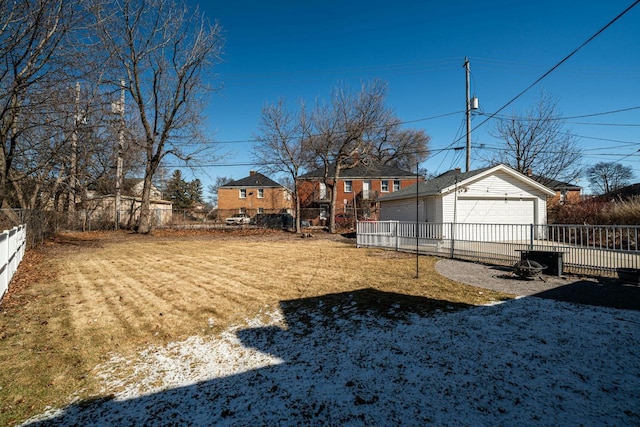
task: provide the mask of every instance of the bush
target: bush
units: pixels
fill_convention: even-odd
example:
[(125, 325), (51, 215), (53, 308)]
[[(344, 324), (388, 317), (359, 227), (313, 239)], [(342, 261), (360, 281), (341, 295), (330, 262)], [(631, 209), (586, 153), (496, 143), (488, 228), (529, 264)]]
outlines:
[(586, 200), (580, 203), (567, 205), (560, 205), (551, 210), (549, 214), (548, 222), (558, 224), (580, 224), (603, 225), (640, 225), (640, 197), (635, 196), (626, 200), (606, 200), (601, 198), (597, 198)]

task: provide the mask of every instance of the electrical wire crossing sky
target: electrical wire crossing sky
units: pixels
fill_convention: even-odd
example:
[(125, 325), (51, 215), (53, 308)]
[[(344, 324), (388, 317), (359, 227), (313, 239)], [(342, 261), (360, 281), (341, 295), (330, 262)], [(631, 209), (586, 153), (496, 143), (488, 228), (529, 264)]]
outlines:
[[(211, 98), (205, 112), (207, 141), (219, 143), (219, 159), (182, 171), (201, 180), (205, 187), (219, 175), (238, 179), (265, 165), (255, 164), (251, 154), (263, 106), (283, 98), (292, 108), (302, 99), (311, 104), (318, 99), (328, 100), (332, 88), (342, 84), (356, 89), (363, 83), (378, 78), (389, 83), (387, 103), (407, 128), (422, 129), (430, 136), (430, 157), (420, 165), (432, 175), (465, 165), (465, 121), (466, 97), (464, 59), (470, 60), (470, 91), (479, 101), (479, 109), (472, 114), (471, 169), (482, 167), (495, 151), (504, 149), (493, 131), (499, 119), (522, 116), (545, 94), (557, 100), (563, 131), (577, 136), (585, 167), (601, 161), (618, 162), (633, 169), (636, 183), (640, 178), (640, 12), (639, 1), (561, 1), (513, 2), (508, 0), (443, 2), (427, 1), (388, 2), (380, 0), (343, 2), (335, 0), (320, 2), (279, 1), (267, 2), (253, 0), (234, 2), (188, 0), (223, 27), (226, 40), (223, 62), (215, 68), (222, 90)], [(177, 160), (167, 159), (169, 169), (182, 166)], [(588, 187), (584, 177), (576, 184)]]

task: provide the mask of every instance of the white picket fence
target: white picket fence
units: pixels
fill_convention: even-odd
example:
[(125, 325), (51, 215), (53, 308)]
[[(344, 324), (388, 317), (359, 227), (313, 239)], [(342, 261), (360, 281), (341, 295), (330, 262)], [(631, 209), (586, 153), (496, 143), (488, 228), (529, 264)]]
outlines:
[(8, 289), (10, 283), (24, 255), (26, 247), (26, 225), (20, 225), (10, 230), (6, 230), (0, 234), (0, 302)]

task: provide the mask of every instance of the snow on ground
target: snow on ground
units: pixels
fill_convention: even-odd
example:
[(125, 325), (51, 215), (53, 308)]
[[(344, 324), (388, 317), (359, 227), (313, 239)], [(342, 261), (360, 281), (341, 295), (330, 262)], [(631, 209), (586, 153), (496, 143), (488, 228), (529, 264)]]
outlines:
[[(113, 359), (97, 369), (104, 380), (104, 393), (114, 393), (114, 398), (75, 403), (66, 408), (48, 413), (29, 423), (44, 425), (418, 425), (429, 423), (459, 425), (640, 425), (640, 312), (571, 304), (529, 297), (495, 305), (430, 315), (393, 318), (340, 309), (294, 313), (275, 312), (269, 320), (231, 329), (215, 337), (194, 337), (140, 353), (136, 360)], [(130, 376), (117, 376), (125, 365)]]

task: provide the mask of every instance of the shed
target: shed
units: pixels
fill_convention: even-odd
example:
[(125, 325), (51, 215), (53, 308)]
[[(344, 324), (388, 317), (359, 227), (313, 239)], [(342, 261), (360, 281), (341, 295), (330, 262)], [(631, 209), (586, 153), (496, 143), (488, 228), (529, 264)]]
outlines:
[(448, 171), (434, 178), (380, 198), (381, 220), (414, 221), (436, 223), (483, 224), (544, 224), (546, 220), (546, 198), (555, 195), (555, 192), (531, 178), (514, 170), (507, 166), (501, 164), (496, 166), (461, 173), (460, 169)]

